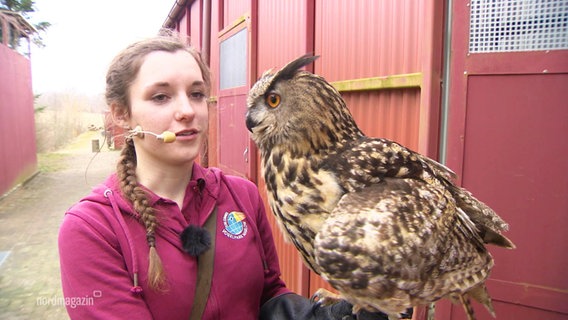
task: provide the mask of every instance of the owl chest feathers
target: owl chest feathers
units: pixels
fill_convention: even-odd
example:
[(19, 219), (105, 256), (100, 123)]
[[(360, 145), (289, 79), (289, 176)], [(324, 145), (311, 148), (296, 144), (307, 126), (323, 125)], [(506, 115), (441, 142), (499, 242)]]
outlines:
[(333, 210), (340, 198), (344, 192), (338, 182), (336, 176), (332, 172), (321, 169), (320, 161), (318, 157), (306, 158), (297, 158), (291, 157), (284, 152), (279, 155), (273, 152), (266, 160), (263, 166), (263, 172), (272, 201), (285, 210), (284, 214), (300, 218), (312, 214), (327, 214)]
[(263, 160), (263, 170), (271, 207), (282, 228), (288, 231), (288, 236), (296, 237), (300, 234), (306, 237), (300, 245), (309, 253), (313, 239), (330, 213), (336, 206), (344, 192), (333, 172), (321, 169), (321, 159), (315, 156), (308, 158), (291, 156), (288, 151), (278, 152), (272, 150), (271, 154)]

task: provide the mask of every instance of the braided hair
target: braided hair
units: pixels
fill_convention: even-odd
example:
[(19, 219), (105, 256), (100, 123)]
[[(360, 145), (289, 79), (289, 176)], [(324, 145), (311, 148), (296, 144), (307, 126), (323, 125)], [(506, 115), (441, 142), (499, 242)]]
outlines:
[[(156, 51), (174, 52), (182, 50), (189, 52), (195, 59), (199, 65), (206, 88), (210, 89), (210, 74), (207, 66), (197, 51), (185, 43), (178, 34), (170, 30), (163, 29), (158, 36), (137, 42), (129, 46), (117, 55), (110, 65), (106, 77), (106, 89), (105, 96), (107, 104), (114, 107), (114, 112), (126, 116), (131, 115), (131, 108), (129, 96), (131, 85), (135, 80), (146, 55)], [(120, 182), (120, 189), (124, 197), (132, 203), (135, 211), (139, 213), (141, 224), (145, 227), (147, 240), (149, 248), (148, 285), (155, 290), (165, 290), (167, 282), (162, 263), (156, 248), (156, 238), (155, 234), (158, 224), (155, 209), (149, 205), (148, 196), (144, 190), (138, 183), (136, 172), (137, 159), (135, 147), (131, 137), (127, 137), (126, 142), (117, 165), (117, 175)]]

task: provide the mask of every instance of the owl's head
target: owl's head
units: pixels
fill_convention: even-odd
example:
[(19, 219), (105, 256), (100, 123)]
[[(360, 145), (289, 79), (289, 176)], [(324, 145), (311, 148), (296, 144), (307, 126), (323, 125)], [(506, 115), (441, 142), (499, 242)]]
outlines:
[(247, 102), (246, 124), (255, 142), (262, 152), (269, 152), (274, 146), (281, 146), (305, 153), (316, 150), (328, 148), (340, 141), (359, 134), (360, 132), (352, 118), (350, 113), (338, 91), (322, 77), (300, 69), (316, 60), (318, 56), (305, 55), (291, 62), (275, 73), (266, 71), (250, 90)]

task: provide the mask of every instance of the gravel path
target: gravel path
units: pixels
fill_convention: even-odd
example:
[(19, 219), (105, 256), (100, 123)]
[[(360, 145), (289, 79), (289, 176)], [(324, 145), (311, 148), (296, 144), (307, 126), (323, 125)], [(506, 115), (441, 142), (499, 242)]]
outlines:
[(88, 193), (91, 189), (113, 171), (120, 152), (105, 149), (95, 155), (92, 151), (91, 139), (99, 139), (96, 133), (88, 132), (78, 138), (66, 148), (41, 158), (40, 164), (44, 169), (29, 181), (0, 200), (0, 319), (68, 319), (61, 290), (57, 244), (58, 229), (66, 209)]

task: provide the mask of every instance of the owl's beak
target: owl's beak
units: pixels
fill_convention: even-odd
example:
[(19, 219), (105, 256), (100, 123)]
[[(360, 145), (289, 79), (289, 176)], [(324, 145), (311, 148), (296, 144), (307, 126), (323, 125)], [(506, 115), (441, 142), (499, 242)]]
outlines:
[(257, 126), (259, 124), (253, 120), (249, 113), (250, 112), (247, 112), (246, 117), (246, 126), (248, 130), (252, 133), (253, 133), (253, 128)]

